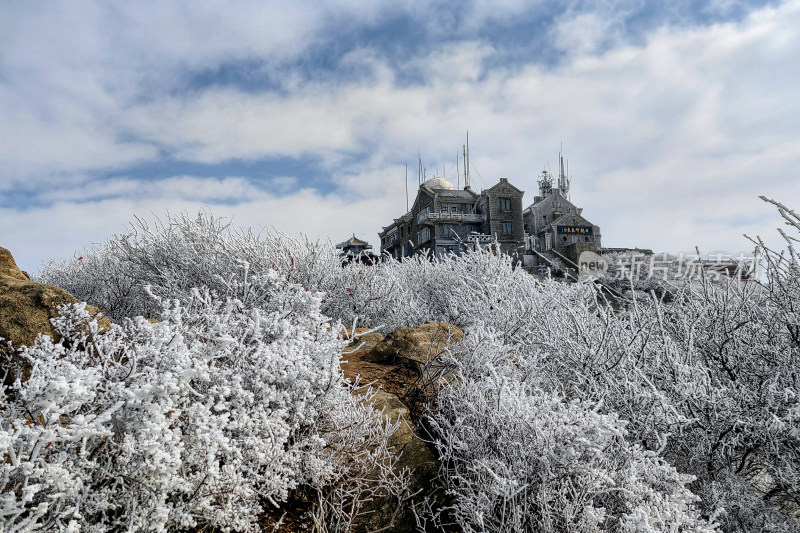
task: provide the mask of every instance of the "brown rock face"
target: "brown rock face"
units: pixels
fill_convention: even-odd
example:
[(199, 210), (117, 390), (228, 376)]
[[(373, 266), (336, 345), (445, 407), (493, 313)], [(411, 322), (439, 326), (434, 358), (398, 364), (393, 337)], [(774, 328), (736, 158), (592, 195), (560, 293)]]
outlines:
[[(435, 382), (449, 371), (436, 360), (448, 344), (462, 342), (464, 334), (462, 330), (450, 324), (431, 322), (414, 329), (403, 326), (382, 338), (379, 334), (365, 335), (351, 344), (349, 353), (343, 358), (349, 362), (341, 364), (344, 374), (351, 379), (357, 374), (366, 382), (382, 387), (373, 399), (374, 408), (381, 410), (394, 422), (399, 418), (403, 421), (388, 443), (398, 458), (397, 471), (407, 468), (411, 475), (409, 493), (414, 495), (396, 511), (396, 501), (376, 501), (356, 523), (354, 532), (382, 531), (399, 533), (417, 531), (414, 508), (427, 498), (437, 506), (447, 507), (436, 481), (439, 465), (437, 457), (420, 438), (408, 405), (415, 406), (415, 414), (419, 406), (416, 400), (433, 391), (419, 389), (429, 382)], [(407, 405), (402, 400), (413, 402)]]
[(420, 373), (427, 362), (442, 353), (446, 345), (463, 341), (463, 331), (454, 325), (441, 322), (429, 322), (415, 329), (402, 327), (388, 334), (372, 351), (367, 360), (375, 362), (392, 362), (410, 367)]
[[(79, 303), (76, 298), (58, 287), (33, 282), (19, 270), (11, 254), (7, 249), (0, 247), (0, 339), (0, 350), (8, 351), (7, 342), (10, 341), (15, 349), (34, 344), (39, 333), (48, 335), (55, 340), (59, 340), (49, 320), (58, 316), (57, 306), (69, 303)], [(104, 329), (110, 326), (109, 320), (101, 316), (98, 323)], [(93, 314), (97, 314), (98, 310), (90, 305), (86, 310)], [(0, 377), (5, 375), (5, 368), (0, 368)]]
[(398, 472), (408, 468), (411, 476), (409, 491), (409, 496), (413, 494), (410, 501), (405, 502), (399, 511), (395, 513), (396, 501), (375, 501), (364, 515), (354, 523), (354, 531), (358, 533), (376, 531), (383, 531), (396, 533), (417, 531), (415, 518), (412, 507), (416, 501), (420, 501), (431, 492), (439, 467), (438, 460), (428, 447), (419, 437), (416, 429), (410, 421), (408, 408), (402, 403), (396, 395), (379, 390), (372, 400), (373, 406), (394, 422), (401, 418), (401, 424), (389, 440), (389, 446), (399, 458), (394, 468)]
[(10, 278), (22, 281), (30, 281), (29, 277), (19, 269), (12, 255), (7, 249), (0, 247), (0, 278)]

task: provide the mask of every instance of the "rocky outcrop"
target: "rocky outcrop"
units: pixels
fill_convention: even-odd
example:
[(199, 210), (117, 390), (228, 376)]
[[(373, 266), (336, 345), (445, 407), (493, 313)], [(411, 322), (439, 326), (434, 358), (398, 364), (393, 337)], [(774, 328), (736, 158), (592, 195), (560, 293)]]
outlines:
[[(40, 333), (48, 335), (55, 340), (59, 340), (49, 320), (58, 316), (57, 306), (70, 303), (78, 303), (77, 299), (62, 289), (55, 286), (32, 282), (28, 276), (18, 268), (11, 254), (7, 249), (0, 247), (0, 339), (0, 350), (10, 353), (7, 342), (11, 342), (15, 349), (24, 346), (32, 345)], [(98, 320), (101, 329), (109, 327), (111, 323), (103, 315)], [(91, 314), (99, 314), (97, 309), (91, 306), (86, 307)], [(6, 368), (1, 368), (0, 376), (5, 374)]]
[(372, 350), (365, 360), (376, 362), (399, 364), (408, 366), (419, 372), (423, 369), (428, 362), (443, 353), (446, 345), (463, 341), (463, 331), (454, 325), (442, 322), (428, 322), (415, 329), (407, 327), (402, 327), (390, 333), (379, 343)]
[(400, 421), (399, 427), (389, 439), (389, 447), (399, 457), (394, 467), (398, 473), (406, 468), (410, 474), (410, 482), (407, 495), (408, 499), (398, 510), (396, 501), (375, 501), (364, 515), (356, 521), (355, 532), (365, 532), (378, 530), (396, 532), (416, 532), (416, 521), (413, 510), (414, 503), (421, 501), (430, 494), (439, 466), (437, 458), (420, 437), (416, 428), (410, 419), (409, 410), (396, 395), (383, 391), (378, 391), (372, 399), (373, 407), (381, 412), (393, 423)]
[(7, 249), (0, 247), (0, 279), (7, 278), (15, 279), (21, 281), (30, 281), (30, 277), (19, 269), (11, 253)]
[(399, 428), (388, 442), (398, 457), (397, 471), (407, 468), (411, 475), (409, 494), (413, 494), (396, 513), (396, 501), (377, 501), (358, 522), (357, 532), (377, 531), (406, 532), (417, 531), (413, 508), (426, 499), (439, 505), (443, 496), (436, 483), (439, 466), (438, 458), (421, 438), (415, 423), (431, 390), (422, 390), (443, 372), (437, 360), (447, 345), (463, 341), (463, 330), (446, 323), (432, 322), (415, 328), (401, 327), (385, 336), (364, 330), (354, 332), (356, 338), (344, 352), (342, 368), (346, 378), (353, 379), (359, 377), (361, 382), (380, 389), (373, 399), (373, 405), (392, 421), (401, 420)]

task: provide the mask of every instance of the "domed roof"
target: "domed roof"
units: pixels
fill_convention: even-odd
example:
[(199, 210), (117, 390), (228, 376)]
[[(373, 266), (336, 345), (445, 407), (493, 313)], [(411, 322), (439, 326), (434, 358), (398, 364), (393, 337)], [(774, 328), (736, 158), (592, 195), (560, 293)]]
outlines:
[(434, 189), (440, 189), (453, 190), (454, 188), (452, 184), (447, 180), (443, 178), (438, 177), (427, 180), (422, 184), (425, 186)]

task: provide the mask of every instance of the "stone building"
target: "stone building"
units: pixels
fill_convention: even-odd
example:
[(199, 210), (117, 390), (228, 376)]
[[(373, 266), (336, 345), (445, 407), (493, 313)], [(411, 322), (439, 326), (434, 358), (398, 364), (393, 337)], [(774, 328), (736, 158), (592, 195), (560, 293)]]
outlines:
[(497, 185), (477, 193), (468, 186), (461, 190), (457, 189), (446, 179), (434, 177), (421, 184), (410, 211), (396, 219), (379, 233), (382, 254), (386, 254), (398, 259), (422, 252), (427, 252), (437, 256), (448, 253), (459, 254), (468, 247), (477, 246), (499, 247), (499, 252), (523, 254), (526, 245), (522, 214), (522, 197), (524, 192), (511, 185), (506, 178), (502, 178)]
[(554, 187), (554, 176), (547, 171), (543, 171), (538, 181), (540, 193), (534, 198), (534, 203), (525, 209), (523, 213), (524, 226), (528, 239), (528, 249), (541, 254), (562, 255), (576, 264), (581, 253), (585, 251), (597, 252), (601, 250), (601, 234), (599, 226), (594, 225), (582, 216), (583, 209), (576, 206), (569, 200), (569, 179), (564, 170), (564, 160), (561, 156), (558, 180)]

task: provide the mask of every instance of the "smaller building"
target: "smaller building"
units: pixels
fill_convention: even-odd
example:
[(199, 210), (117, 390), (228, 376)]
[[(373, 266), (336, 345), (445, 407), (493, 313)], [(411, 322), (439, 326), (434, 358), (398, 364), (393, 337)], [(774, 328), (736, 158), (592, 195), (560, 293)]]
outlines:
[(371, 251), (372, 247), (368, 242), (358, 239), (354, 234), (351, 238), (343, 242), (336, 245), (336, 248), (341, 250), (339, 255), (343, 260), (343, 264), (350, 263), (355, 260), (367, 264), (372, 264), (377, 260), (377, 256)]
[(545, 169), (538, 179), (539, 195), (535, 197), (534, 203), (524, 210), (523, 215), (525, 230), (529, 237), (529, 249), (539, 253), (564, 256), (575, 264), (583, 251), (598, 252), (601, 248), (601, 229), (582, 216), (583, 209), (576, 206), (569, 200), (569, 187), (570, 181), (564, 170), (564, 158), (560, 157), (560, 171), (557, 184), (554, 186), (555, 177)]

